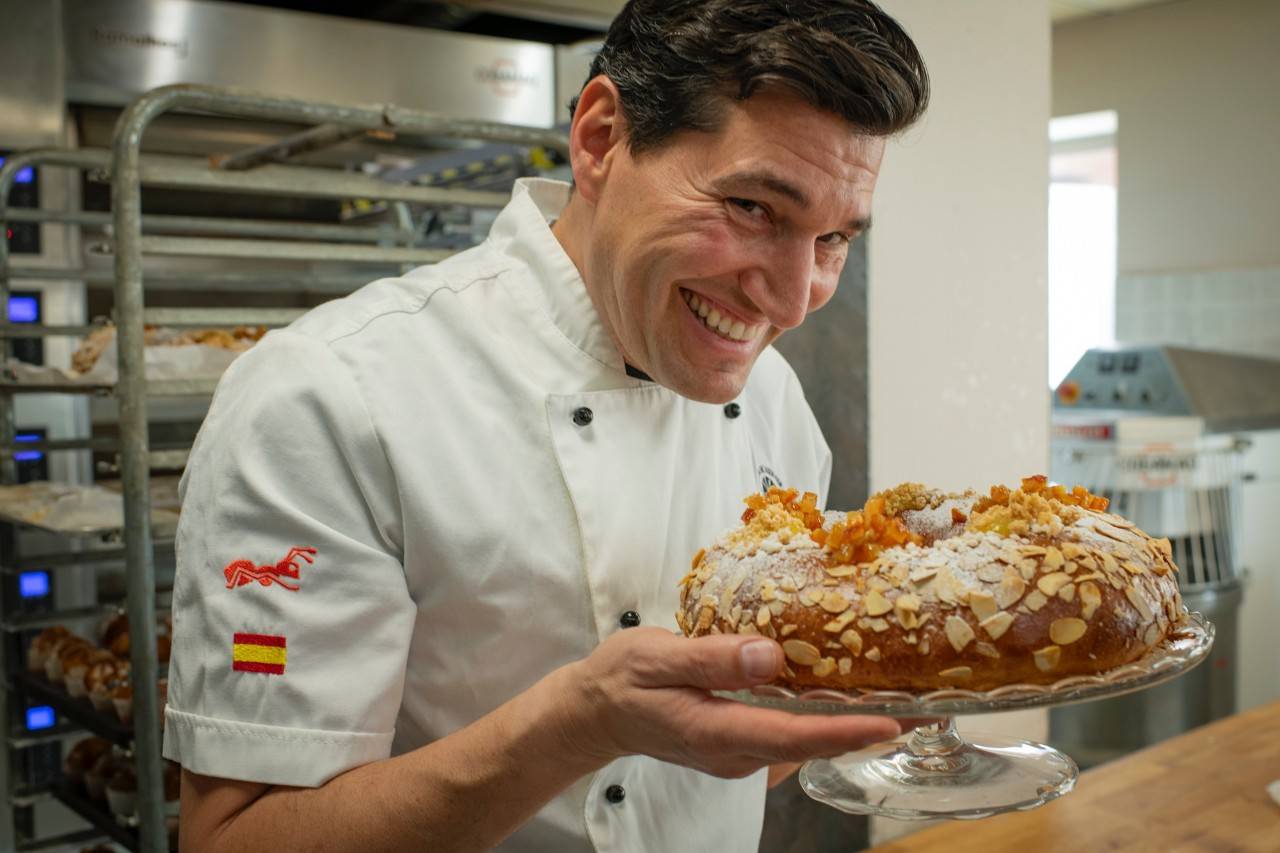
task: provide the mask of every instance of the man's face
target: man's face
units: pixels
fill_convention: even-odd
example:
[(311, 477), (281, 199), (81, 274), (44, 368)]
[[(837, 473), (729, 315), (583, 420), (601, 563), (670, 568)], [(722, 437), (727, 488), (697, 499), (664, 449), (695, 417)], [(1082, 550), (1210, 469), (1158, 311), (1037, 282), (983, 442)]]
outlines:
[(851, 242), (867, 227), (884, 144), (880, 138), (855, 135), (846, 121), (782, 92), (766, 93), (728, 107), (722, 127), (714, 133), (686, 131), (658, 148), (633, 157), (624, 144), (616, 147), (597, 202), (584, 272), (602, 318), (628, 362), (685, 397), (707, 402), (726, 402), (740, 394), (754, 362), (763, 349), (832, 297)]

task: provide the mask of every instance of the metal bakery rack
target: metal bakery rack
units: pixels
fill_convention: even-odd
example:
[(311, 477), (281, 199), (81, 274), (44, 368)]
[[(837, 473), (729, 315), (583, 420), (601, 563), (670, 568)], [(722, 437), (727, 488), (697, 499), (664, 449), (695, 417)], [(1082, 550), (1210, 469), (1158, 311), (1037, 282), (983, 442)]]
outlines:
[[(98, 467), (119, 474), (119, 516), (108, 525), (18, 512), (0, 500), (0, 627), (5, 698), (0, 716), (14, 836), (18, 851), (54, 850), (103, 838), (148, 853), (169, 849), (161, 751), (162, 706), (157, 689), (136, 689), (130, 727), (27, 668), (25, 648), (36, 631), (55, 624), (92, 625), (123, 604), (128, 620), (131, 679), (134, 685), (157, 685), (163, 672), (157, 655), (156, 616), (166, 606), (173, 566), (173, 514), (153, 505), (152, 466), (180, 470), (191, 435), (169, 434), (153, 442), (157, 411), (178, 410), (198, 422), (217, 378), (147, 378), (146, 327), (285, 326), (307, 309), (298, 299), (338, 296), (376, 278), (440, 260), (483, 235), (508, 193), (472, 188), (492, 170), (431, 169), (431, 162), (457, 161), (459, 151), (522, 150), (541, 166), (567, 153), (567, 139), (552, 130), (461, 120), (391, 105), (343, 105), (183, 84), (154, 90), (138, 98), (119, 116), (112, 149), (45, 149), (11, 155), (0, 169), (0, 228), (16, 222), (50, 223), (93, 235), (85, 261), (111, 259), (110, 270), (89, 262), (65, 270), (14, 264), (0, 239), (0, 304), (8, 305), (14, 279), (65, 280), (112, 288), (118, 364), (113, 381), (81, 381), (51, 374), (33, 374), (12, 361), (16, 340), (85, 336), (103, 325), (0, 325), (4, 362), (0, 385), (0, 494), (18, 487), (21, 460), (37, 453), (99, 454)], [(297, 132), (271, 143), (213, 158), (142, 153), (144, 134), (160, 116), (174, 112), (231, 120), (285, 123)], [(60, 777), (62, 742), (79, 731), (103, 737), (135, 760), (138, 792), (134, 817), (118, 817)], [(143, 188), (287, 199), (329, 200), (351, 214), (331, 223), (143, 213)], [(69, 169), (110, 187), (110, 212), (9, 208), (15, 177), (31, 166)], [(112, 420), (115, 433), (18, 441), (17, 401), (26, 395), (76, 395), (94, 400), (94, 420)], [(301, 164), (309, 154), (338, 147), (358, 139), (364, 156), (382, 140), (395, 140), (400, 161), (378, 174), (358, 160), (336, 169)], [(90, 826), (40, 837), (34, 810), (53, 798), (87, 821)], [(65, 607), (62, 596), (33, 609), (23, 594), (76, 578), (81, 600)], [(214, 304), (148, 308), (148, 297), (162, 289)], [(114, 500), (96, 485), (80, 488), (102, 507)], [(38, 732), (21, 722), (35, 711), (44, 717)], [(405, 147), (417, 150), (420, 160), (404, 160)], [(496, 161), (509, 167), (513, 159), (504, 152)], [(157, 462), (177, 450), (178, 461)], [(52, 484), (35, 491), (60, 493)]]

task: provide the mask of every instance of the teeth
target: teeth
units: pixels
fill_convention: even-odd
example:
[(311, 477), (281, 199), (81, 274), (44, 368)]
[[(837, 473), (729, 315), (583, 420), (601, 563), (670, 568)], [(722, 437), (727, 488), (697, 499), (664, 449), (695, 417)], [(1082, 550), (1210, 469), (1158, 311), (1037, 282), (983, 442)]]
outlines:
[(741, 321), (735, 320), (727, 315), (721, 315), (718, 309), (713, 308), (694, 294), (686, 292), (685, 302), (703, 319), (706, 326), (722, 336), (735, 341), (741, 341), (747, 338), (747, 326)]

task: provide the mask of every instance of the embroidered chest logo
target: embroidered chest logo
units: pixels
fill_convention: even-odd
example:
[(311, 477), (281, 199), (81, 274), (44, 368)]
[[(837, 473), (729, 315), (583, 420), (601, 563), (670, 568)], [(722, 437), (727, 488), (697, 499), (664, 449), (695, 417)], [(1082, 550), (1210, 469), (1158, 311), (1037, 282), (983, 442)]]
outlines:
[(291, 591), (298, 591), (299, 586), (289, 583), (288, 580), (298, 580), (300, 576), (300, 560), (310, 564), (314, 563), (313, 555), (317, 554), (317, 549), (309, 547), (293, 547), (281, 561), (273, 565), (257, 565), (249, 560), (236, 560), (225, 566), (226, 588), (231, 589), (249, 584), (255, 581), (266, 587), (275, 583)]
[(776, 487), (781, 488), (782, 484), (781, 479), (777, 473), (767, 465), (759, 465), (757, 469), (757, 475), (761, 484), (761, 494), (767, 494), (770, 488)]
[(284, 636), (247, 633), (234, 633), (233, 638), (232, 670), (237, 671), (261, 673), (271, 675), (284, 675), (286, 659), (286, 640)]

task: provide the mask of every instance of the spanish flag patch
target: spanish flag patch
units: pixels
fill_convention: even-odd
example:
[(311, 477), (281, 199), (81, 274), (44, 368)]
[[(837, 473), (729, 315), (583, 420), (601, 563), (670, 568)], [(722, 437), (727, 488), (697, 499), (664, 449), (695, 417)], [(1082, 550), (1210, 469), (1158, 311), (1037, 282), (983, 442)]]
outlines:
[(233, 637), (233, 670), (278, 675), (284, 674), (286, 659), (286, 638), (281, 636), (245, 633), (235, 633)]

